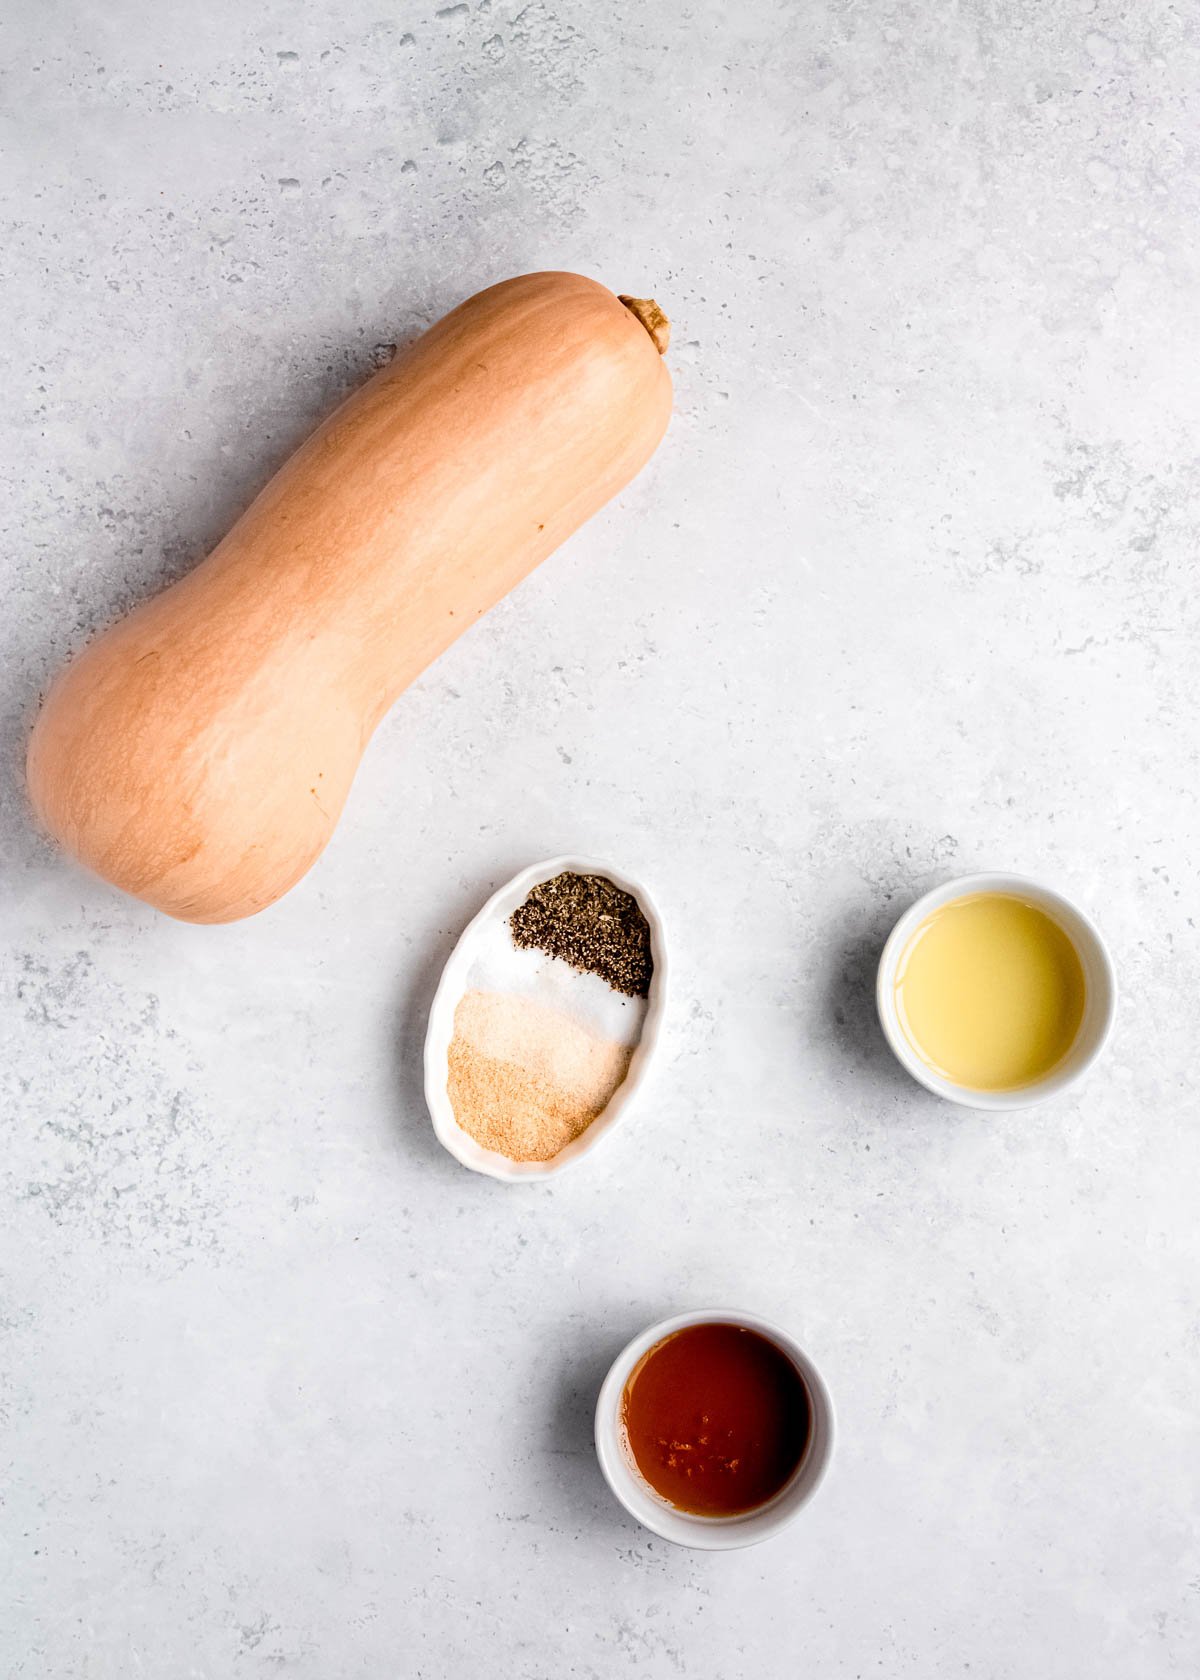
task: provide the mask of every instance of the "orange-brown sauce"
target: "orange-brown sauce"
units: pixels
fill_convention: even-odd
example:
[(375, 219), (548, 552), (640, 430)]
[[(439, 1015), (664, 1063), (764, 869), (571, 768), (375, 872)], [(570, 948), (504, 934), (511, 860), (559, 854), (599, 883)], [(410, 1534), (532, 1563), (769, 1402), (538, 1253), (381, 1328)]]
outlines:
[(636, 1365), (624, 1388), (621, 1417), (630, 1451), (644, 1479), (674, 1507), (696, 1515), (725, 1516), (749, 1511), (771, 1499), (790, 1479), (803, 1458), (811, 1430), (811, 1409), (805, 1384), (793, 1363), (775, 1344), (754, 1331), (728, 1323), (706, 1323), (679, 1330), (653, 1346)]

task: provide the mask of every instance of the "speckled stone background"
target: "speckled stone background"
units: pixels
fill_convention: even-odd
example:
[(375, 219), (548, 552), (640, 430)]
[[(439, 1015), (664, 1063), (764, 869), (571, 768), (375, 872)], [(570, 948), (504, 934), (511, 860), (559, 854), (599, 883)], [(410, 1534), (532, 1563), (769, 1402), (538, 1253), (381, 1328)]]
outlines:
[[(497, 0), (450, 4), (13, 0), (3, 26), (4, 876), (0, 1670), (21, 1680), (296, 1680), (959, 1676), (980, 1680), (1131, 1680), (1200, 1668), (1197, 948), (1200, 42), (1191, 6), (1102, 0), (640, 4)], [(40, 690), (89, 630), (201, 556), (299, 439), (387, 351), (488, 281), (554, 265), (660, 298), (675, 322), (676, 421), (649, 471), (402, 699), (370, 748), (336, 841), (313, 874), (270, 913), (227, 929), (178, 926), (79, 873), (33, 833), (20, 786), (23, 745)], [(655, 883), (671, 926), (677, 973), (668, 1040), (639, 1113), (589, 1165), (552, 1188), (508, 1189), (465, 1173), (432, 1140), (418, 1081), (425, 1008), (454, 936), (491, 888), (531, 859), (572, 847), (611, 857)], [(892, 1066), (872, 1019), (872, 965), (890, 921), (927, 885), (983, 865), (1043, 874), (1093, 909), (1114, 947), (1124, 998), (1112, 1053), (1080, 1093), (1037, 1113), (985, 1119), (928, 1098)], [(594, 1467), (589, 1414), (606, 1362), (652, 1316), (714, 1301), (753, 1307), (793, 1326), (826, 1373), (841, 1412), (836, 1473), (800, 1523), (766, 1548), (718, 1557), (673, 1550), (624, 1520)]]

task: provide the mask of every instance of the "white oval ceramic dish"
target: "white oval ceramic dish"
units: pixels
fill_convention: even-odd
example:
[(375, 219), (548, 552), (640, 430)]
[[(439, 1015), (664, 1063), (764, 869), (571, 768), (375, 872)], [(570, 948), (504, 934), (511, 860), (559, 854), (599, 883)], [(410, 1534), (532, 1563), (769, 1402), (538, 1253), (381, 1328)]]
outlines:
[[(1037, 1105), (1074, 1085), (1096, 1061), (1108, 1041), (1115, 1017), (1117, 986), (1114, 967), (1101, 934), (1087, 914), (1060, 893), (1032, 879), (1008, 873), (980, 873), (953, 879), (925, 894), (900, 917), (886, 943), (877, 970), (876, 1001), (880, 1023), (892, 1051), (911, 1076), (934, 1093), (960, 1105), (991, 1111), (1020, 1109)], [(920, 1058), (903, 1029), (896, 1002), (896, 977), (899, 963), (914, 933), (927, 916), (951, 901), (979, 892), (1021, 897), (1044, 911), (1066, 931), (1082, 962), (1086, 989), (1084, 1013), (1074, 1042), (1066, 1057), (1045, 1078), (1012, 1090), (985, 1091), (959, 1085), (940, 1075)]]
[[(529, 866), (494, 894), (464, 931), (443, 972), (431, 1008), (424, 1052), (425, 1095), (436, 1135), (445, 1148), (465, 1167), (509, 1183), (552, 1177), (582, 1159), (612, 1130), (628, 1109), (643, 1082), (660, 1035), (665, 1008), (668, 965), (665, 935), (661, 917), (645, 885), (609, 865), (568, 854)], [(519, 1162), (485, 1148), (458, 1125), (447, 1091), (449, 1050), (457, 1004), (465, 991), (476, 950), (484, 931), (504, 922), (521, 905), (533, 887), (563, 872), (598, 875), (634, 896), (649, 924), (653, 970), (641, 1031), (625, 1078), (601, 1114), (550, 1162)]]
[[(830, 1465), (835, 1439), (834, 1407), (828, 1389), (812, 1362), (792, 1337), (757, 1315), (735, 1310), (708, 1309), (681, 1314), (652, 1325), (629, 1343), (613, 1363), (600, 1390), (595, 1417), (595, 1445), (600, 1468), (615, 1498), (644, 1527), (673, 1543), (711, 1551), (735, 1549), (765, 1541), (788, 1525), (815, 1494)], [(625, 1384), (638, 1361), (653, 1346), (676, 1331), (701, 1323), (735, 1324), (757, 1332), (780, 1348), (798, 1370), (808, 1395), (812, 1421), (809, 1441), (797, 1471), (773, 1499), (751, 1511), (728, 1517), (703, 1516), (680, 1511), (657, 1495), (638, 1471), (628, 1446), (620, 1413)]]

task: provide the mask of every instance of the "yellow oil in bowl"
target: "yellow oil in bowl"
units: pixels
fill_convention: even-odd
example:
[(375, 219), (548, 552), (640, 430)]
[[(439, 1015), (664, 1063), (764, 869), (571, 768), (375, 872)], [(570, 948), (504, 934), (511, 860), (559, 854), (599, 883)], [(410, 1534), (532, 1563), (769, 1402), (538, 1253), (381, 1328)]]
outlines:
[(918, 926), (901, 955), (895, 980), (895, 1001), (901, 1026), (915, 1053), (931, 1070), (961, 1087), (984, 1092), (1004, 1092), (1033, 1084), (1050, 1074), (1071, 1051), (1083, 1017), (1086, 998), (1085, 972), (1076, 948), (1063, 928), (1039, 906), (1016, 895), (983, 892), (964, 896), (938, 907)]

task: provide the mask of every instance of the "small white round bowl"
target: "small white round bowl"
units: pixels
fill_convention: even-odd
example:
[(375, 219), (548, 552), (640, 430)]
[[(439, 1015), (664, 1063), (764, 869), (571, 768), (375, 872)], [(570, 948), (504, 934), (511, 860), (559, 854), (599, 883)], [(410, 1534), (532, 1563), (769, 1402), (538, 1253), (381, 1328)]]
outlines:
[[(980, 873), (953, 879), (925, 894), (900, 917), (883, 948), (877, 972), (876, 1005), (883, 1032), (896, 1058), (912, 1077), (932, 1092), (958, 1104), (980, 1110), (998, 1111), (1028, 1108), (1060, 1094), (1083, 1077), (1103, 1051), (1111, 1033), (1116, 1012), (1117, 984), (1113, 963), (1098, 928), (1080, 908), (1058, 892), (1030, 878), (1008, 873)], [(1020, 898), (1046, 912), (1067, 933), (1080, 959), (1085, 977), (1085, 1011), (1072, 1046), (1065, 1058), (1043, 1078), (1023, 1086), (1003, 1091), (976, 1090), (944, 1078), (921, 1059), (903, 1029), (896, 1001), (896, 975), (907, 946), (920, 924), (934, 911), (960, 898), (979, 893), (1003, 894)]]
[[(836, 1435), (833, 1402), (820, 1373), (794, 1339), (776, 1326), (752, 1314), (735, 1310), (709, 1309), (681, 1314), (654, 1324), (632, 1340), (615, 1359), (600, 1390), (595, 1417), (595, 1442), (599, 1465), (611, 1491), (624, 1509), (650, 1531), (675, 1544), (712, 1551), (742, 1548), (764, 1541), (785, 1528), (815, 1494), (830, 1465)], [(678, 1330), (702, 1323), (734, 1324), (757, 1332), (784, 1352), (799, 1372), (809, 1399), (811, 1418), (810, 1438), (797, 1471), (772, 1500), (745, 1513), (724, 1517), (696, 1515), (678, 1510), (653, 1491), (637, 1469), (627, 1442), (620, 1412), (625, 1386), (639, 1359), (656, 1344)]]
[[(508, 1183), (552, 1178), (584, 1158), (608, 1135), (631, 1106), (643, 1084), (661, 1034), (666, 1005), (668, 966), (667, 945), (663, 920), (646, 886), (606, 863), (565, 854), (528, 867), (495, 892), (464, 930), (444, 969), (431, 1006), (424, 1050), (424, 1088), (432, 1123), (439, 1141), (460, 1163), (471, 1170)], [(542, 1162), (519, 1162), (484, 1147), (458, 1125), (448, 1094), (448, 1056), (457, 1004), (466, 988), (478, 932), (494, 920), (505, 920), (522, 904), (533, 887), (563, 872), (598, 875), (635, 897), (649, 925), (653, 967), (642, 1030), (624, 1079), (600, 1115), (553, 1159)]]

